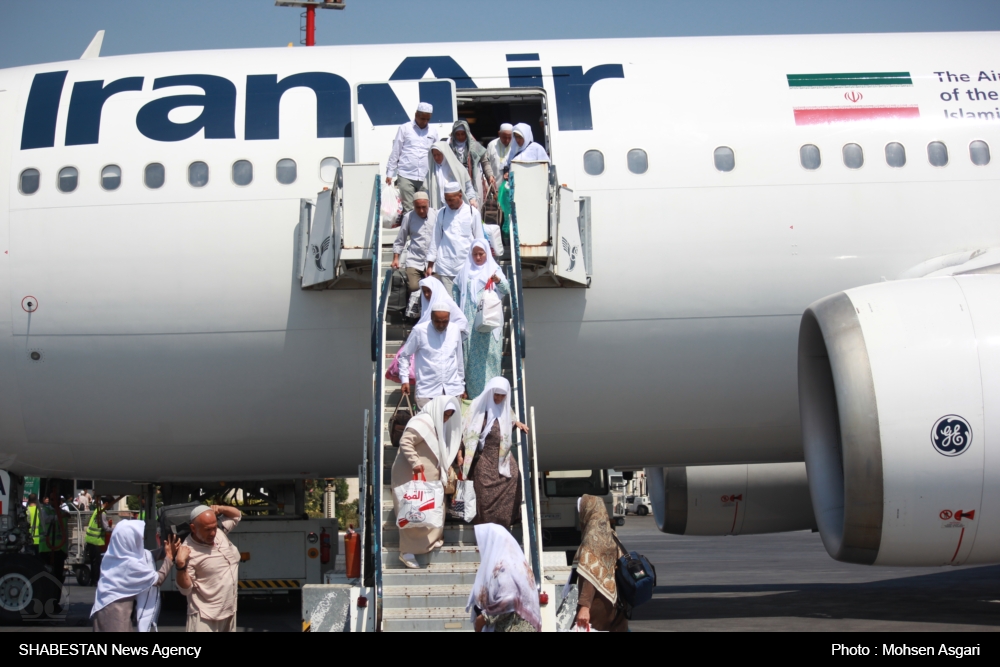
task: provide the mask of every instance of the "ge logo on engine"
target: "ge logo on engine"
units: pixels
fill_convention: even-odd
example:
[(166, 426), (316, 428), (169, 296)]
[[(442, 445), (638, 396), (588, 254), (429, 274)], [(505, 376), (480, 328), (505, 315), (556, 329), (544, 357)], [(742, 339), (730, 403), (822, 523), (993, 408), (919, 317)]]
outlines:
[(934, 425), (931, 432), (931, 440), (936, 451), (945, 456), (957, 456), (968, 450), (972, 439), (972, 432), (969, 423), (962, 417), (955, 415), (948, 415), (939, 419)]

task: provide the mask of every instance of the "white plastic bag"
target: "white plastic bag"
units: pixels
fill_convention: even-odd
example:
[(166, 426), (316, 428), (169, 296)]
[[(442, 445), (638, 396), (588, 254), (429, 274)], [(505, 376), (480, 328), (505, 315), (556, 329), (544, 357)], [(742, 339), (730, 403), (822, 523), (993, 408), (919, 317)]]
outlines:
[(381, 192), (381, 204), (380, 208), (382, 224), (383, 228), (390, 228), (395, 225), (400, 213), (402, 212), (402, 204), (396, 187), (391, 185), (383, 185)]
[(503, 250), (502, 231), (499, 225), (484, 225), (484, 229), (494, 256), (499, 257), (503, 255)]
[(427, 482), (422, 472), (414, 475), (413, 480), (393, 489), (396, 500), (397, 512), (396, 522), (399, 529), (418, 528), (440, 528), (444, 526), (444, 499), (443, 486), (440, 481)]
[(477, 306), (477, 310), (474, 322), (474, 329), (481, 333), (489, 333), (503, 326), (503, 307), (500, 299), (492, 288), (485, 290), (482, 298)]
[(421, 300), (422, 294), (421, 289), (411, 293), (405, 313), (406, 317), (413, 319), (418, 319), (421, 314), (422, 304)]
[(448, 507), (448, 516), (471, 524), (476, 515), (476, 498), (473, 481), (459, 479), (456, 483), (456, 490), (451, 502)]

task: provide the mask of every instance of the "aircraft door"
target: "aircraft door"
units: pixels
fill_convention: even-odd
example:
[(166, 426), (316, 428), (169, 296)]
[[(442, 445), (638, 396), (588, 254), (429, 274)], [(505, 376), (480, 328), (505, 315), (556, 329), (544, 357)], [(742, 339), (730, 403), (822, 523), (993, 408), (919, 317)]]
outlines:
[(432, 104), (434, 109), (430, 126), (436, 129), (440, 138), (447, 137), (457, 116), (457, 107), (454, 80), (441, 80), (401, 81), (358, 83), (355, 90), (356, 109), (354, 135), (355, 161), (359, 163), (379, 163), (384, 171), (391, 149), (392, 142), (400, 125), (413, 119), (418, 104), (422, 101)]
[(554, 272), (562, 281), (567, 281), (586, 286), (589, 285), (589, 267), (586, 259), (589, 249), (584, 247), (581, 231), (581, 211), (589, 202), (579, 202), (574, 199), (573, 191), (565, 187), (558, 187), (558, 204), (554, 215), (556, 219), (554, 244), (556, 256)]

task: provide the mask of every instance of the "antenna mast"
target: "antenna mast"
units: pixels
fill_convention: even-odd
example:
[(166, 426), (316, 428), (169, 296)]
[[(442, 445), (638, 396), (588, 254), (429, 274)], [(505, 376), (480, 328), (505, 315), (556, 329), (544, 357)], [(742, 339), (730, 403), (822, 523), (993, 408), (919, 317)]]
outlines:
[(317, 8), (326, 9), (334, 9), (341, 10), (345, 8), (346, 4), (345, 0), (275, 0), (275, 6), (286, 7), (295, 7), (306, 8), (303, 14), (304, 24), (299, 30), (304, 33), (304, 40), (299, 41), (306, 46), (315, 46), (315, 13)]

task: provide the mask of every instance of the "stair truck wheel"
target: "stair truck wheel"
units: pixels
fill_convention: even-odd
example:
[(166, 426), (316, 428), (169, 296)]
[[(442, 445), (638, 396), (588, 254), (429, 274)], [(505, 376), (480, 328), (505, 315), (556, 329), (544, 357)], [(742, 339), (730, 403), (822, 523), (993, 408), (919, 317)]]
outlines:
[(639, 506), (636, 513), (640, 516), (644, 516), (648, 515), (649, 511), (647, 507), (643, 505), (644, 506)]
[(74, 572), (78, 585), (84, 587), (88, 587), (92, 585), (92, 572), (90, 566), (84, 564), (74, 567)]
[(6, 622), (22, 622), (28, 620), (37, 620), (56, 615), (55, 611), (61, 597), (61, 591), (57, 581), (45, 569), (43, 564), (35, 557), (23, 553), (0, 558), (0, 619)]

